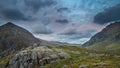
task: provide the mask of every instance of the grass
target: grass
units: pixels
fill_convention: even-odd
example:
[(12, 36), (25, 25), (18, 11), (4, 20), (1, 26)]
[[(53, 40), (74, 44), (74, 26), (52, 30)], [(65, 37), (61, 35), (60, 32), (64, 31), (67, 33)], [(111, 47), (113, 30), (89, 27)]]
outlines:
[(120, 55), (120, 41), (111, 42), (113, 41), (110, 42), (106, 41), (98, 43), (97, 43), (93, 45), (86, 47), (89, 49), (93, 50), (97, 50), (101, 51), (99, 50), (106, 51), (112, 54), (116, 54)]
[[(58, 48), (60, 48), (64, 51), (65, 51), (71, 55), (71, 58), (67, 59), (61, 59), (63, 60), (59, 59), (57, 61), (59, 62), (55, 62), (50, 64), (45, 65), (45, 68), (61, 68), (66, 65), (67, 67), (74, 68), (79, 68), (80, 65), (85, 65), (89, 68), (100, 68), (101, 65), (103, 68), (119, 68), (120, 66), (120, 58), (119, 58), (112, 56), (90, 56), (89, 53), (91, 53), (91, 52), (94, 53), (98, 54), (105, 53), (106, 55), (106, 52), (102, 51), (99, 52), (99, 51), (88, 50), (77, 46), (61, 46)], [(79, 54), (73, 53), (76, 51), (81, 53)], [(86, 52), (90, 52), (88, 53)]]
[(0, 68), (4, 68), (4, 67), (10, 59), (11, 57), (11, 55), (5, 57), (1, 59), (0, 60)]
[[(69, 68), (79, 68), (79, 66), (84, 65), (88, 67), (89, 68), (101, 68), (99, 67), (106, 68), (120, 68), (120, 57), (115, 57), (114, 55), (112, 56), (103, 56), (105, 55), (101, 56), (91, 56), (90, 53), (95, 54), (109, 54), (109, 52), (105, 51), (101, 51), (91, 50), (84, 48), (83, 48), (79, 46), (68, 46), (67, 45), (63, 46), (55, 47), (67, 53), (72, 57), (70, 58), (62, 59), (58, 59), (57, 62), (55, 62), (48, 64), (45, 65), (44, 68), (63, 68), (65, 66)], [(11, 56), (7, 56), (3, 58), (0, 60), (0, 66), (1, 66), (0, 68), (2, 68), (9, 60)], [(55, 48), (50, 46), (46, 46), (49, 48), (53, 50), (54, 52), (55, 50)], [(39, 65), (35, 65), (35, 68), (39, 68)]]

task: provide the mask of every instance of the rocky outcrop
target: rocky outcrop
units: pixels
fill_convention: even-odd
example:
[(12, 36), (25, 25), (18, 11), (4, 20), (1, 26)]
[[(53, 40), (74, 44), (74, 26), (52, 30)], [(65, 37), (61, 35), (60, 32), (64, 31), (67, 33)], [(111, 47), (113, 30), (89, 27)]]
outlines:
[(11, 58), (7, 65), (5, 66), (8, 68), (39, 68), (44, 65), (47, 64), (54, 62), (58, 61), (57, 60), (57, 59), (61, 59), (70, 58), (70, 55), (64, 52), (65, 51), (58, 52), (45, 46), (40, 46), (42, 47), (37, 47), (32, 49), (28, 49), (18, 52), (20, 53), (15, 54), (15, 56)]

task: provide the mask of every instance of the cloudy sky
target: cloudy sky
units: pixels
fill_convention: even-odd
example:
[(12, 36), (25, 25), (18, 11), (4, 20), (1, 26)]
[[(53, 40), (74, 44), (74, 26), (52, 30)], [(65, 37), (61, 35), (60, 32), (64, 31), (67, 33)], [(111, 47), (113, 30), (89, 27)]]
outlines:
[(38, 37), (39, 38), (50, 41), (55, 41), (73, 43), (78, 44), (82, 44), (88, 40), (89, 40), (91, 36), (92, 36), (96, 33), (102, 30), (107, 24), (111, 22), (120, 20), (120, 0), (0, 0), (0, 25), (4, 24), (9, 21), (10, 21), (25, 28), (34, 34), (34, 36)]

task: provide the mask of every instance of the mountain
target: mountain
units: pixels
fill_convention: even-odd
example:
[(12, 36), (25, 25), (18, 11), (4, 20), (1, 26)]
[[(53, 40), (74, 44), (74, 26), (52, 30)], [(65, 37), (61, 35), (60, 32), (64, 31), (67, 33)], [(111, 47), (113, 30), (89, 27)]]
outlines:
[(71, 46), (80, 46), (82, 44), (74, 44), (66, 43), (55, 41), (49, 41), (41, 40), (41, 45), (48, 46), (54, 46), (55, 47), (68, 45)]
[(105, 28), (100, 32), (94, 35), (89, 41), (82, 45), (83, 46), (91, 49), (102, 50), (100, 49), (109, 50), (119, 50), (120, 48), (120, 22), (116, 22), (112, 23), (109, 25), (105, 27), (107, 28)]
[(33, 36), (30, 32), (25, 29), (14, 24), (10, 22), (8, 22), (8, 23), (1, 26), (0, 27), (0, 53), (1, 57), (7, 55), (8, 55), (22, 49), (27, 47), (30, 46), (38, 44), (39, 46), (40, 41)]

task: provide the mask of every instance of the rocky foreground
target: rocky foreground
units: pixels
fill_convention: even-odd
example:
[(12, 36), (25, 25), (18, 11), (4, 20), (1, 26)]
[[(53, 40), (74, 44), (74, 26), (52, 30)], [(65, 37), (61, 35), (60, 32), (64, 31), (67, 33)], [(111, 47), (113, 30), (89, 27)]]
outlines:
[(45, 46), (39, 46), (41, 47), (32, 48), (34, 49), (28, 48), (25, 50), (18, 52), (20, 53), (15, 54), (15, 56), (11, 58), (6, 66), (6, 67), (11, 68), (37, 68), (41, 67), (46, 64), (53, 63), (51, 62), (55, 62), (58, 60), (56, 59), (61, 59), (70, 58), (70, 55), (66, 53), (60, 49), (55, 49), (57, 48), (51, 49)]
[(120, 66), (120, 55), (118, 54), (113, 53), (104, 51), (100, 51), (88, 50), (84, 48), (77, 46), (70, 46), (64, 45), (66, 46), (60, 46), (56, 47), (52, 46), (42, 46), (34, 47), (34, 48), (30, 46), (30, 47), (27, 48), (17, 52), (11, 55), (5, 57), (1, 59), (0, 60), (0, 68), (119, 68)]

